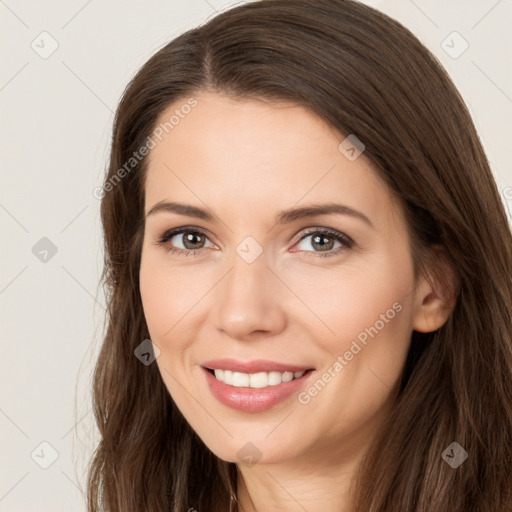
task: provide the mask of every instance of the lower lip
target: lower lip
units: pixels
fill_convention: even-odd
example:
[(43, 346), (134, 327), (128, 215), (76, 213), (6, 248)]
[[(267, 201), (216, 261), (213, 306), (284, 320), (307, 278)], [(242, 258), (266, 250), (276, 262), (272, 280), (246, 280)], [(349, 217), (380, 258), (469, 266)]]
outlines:
[(291, 395), (300, 390), (313, 372), (309, 370), (300, 378), (276, 385), (263, 388), (239, 387), (235, 387), (227, 384), (215, 378), (215, 376), (202, 366), (202, 369), (206, 377), (207, 383), (213, 395), (223, 404), (234, 409), (246, 412), (260, 412), (268, 409), (284, 401)]

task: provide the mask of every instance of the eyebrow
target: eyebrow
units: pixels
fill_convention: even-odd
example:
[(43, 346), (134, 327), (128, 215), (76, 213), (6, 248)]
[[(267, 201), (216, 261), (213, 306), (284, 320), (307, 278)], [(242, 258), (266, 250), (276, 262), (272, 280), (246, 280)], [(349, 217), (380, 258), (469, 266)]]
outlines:
[[(301, 219), (315, 216), (337, 214), (347, 215), (362, 220), (372, 228), (375, 229), (369, 218), (361, 212), (345, 205), (334, 203), (324, 203), (322, 204), (313, 204), (285, 210), (281, 211), (274, 219), (274, 224), (288, 224)], [(211, 222), (220, 221), (218, 217), (209, 211), (196, 206), (173, 202), (160, 201), (153, 206), (146, 214), (146, 218), (161, 212), (168, 212), (195, 218)]]

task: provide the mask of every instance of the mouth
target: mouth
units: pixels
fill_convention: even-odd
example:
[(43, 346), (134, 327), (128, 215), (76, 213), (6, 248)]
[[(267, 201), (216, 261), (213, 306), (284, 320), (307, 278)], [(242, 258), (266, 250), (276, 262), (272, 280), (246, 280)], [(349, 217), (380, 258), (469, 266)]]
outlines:
[(221, 403), (233, 409), (245, 412), (261, 412), (283, 402), (308, 384), (311, 376), (316, 372), (315, 368), (260, 360), (247, 362), (236, 361), (231, 359), (224, 359), (220, 360), (208, 361), (200, 365), (208, 387), (213, 396)]
[(289, 371), (282, 372), (276, 371), (265, 372), (247, 373), (221, 369), (213, 369), (204, 367), (205, 369), (219, 381), (227, 385), (235, 387), (266, 388), (271, 386), (275, 386), (298, 379), (307, 373), (313, 371), (313, 369), (302, 370), (293, 372)]

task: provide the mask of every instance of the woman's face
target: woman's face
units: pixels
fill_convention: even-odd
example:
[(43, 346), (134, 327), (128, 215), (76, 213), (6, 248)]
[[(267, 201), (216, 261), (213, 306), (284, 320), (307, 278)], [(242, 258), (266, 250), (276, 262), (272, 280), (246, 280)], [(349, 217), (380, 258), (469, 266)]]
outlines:
[(420, 300), (416, 288), (405, 220), (399, 207), (355, 141), (339, 135), (305, 109), (293, 105), (236, 100), (206, 92), (195, 96), (197, 102), (177, 101), (159, 119), (168, 126), (159, 130), (150, 153), (145, 192), (145, 231), (140, 272), (140, 289), (149, 333), (160, 354), (156, 362), (169, 393), (193, 429), (216, 455), (225, 460), (267, 463), (320, 460), (324, 464), (355, 454), (368, 440), (388, 412), (393, 400), (392, 392), (403, 367)]

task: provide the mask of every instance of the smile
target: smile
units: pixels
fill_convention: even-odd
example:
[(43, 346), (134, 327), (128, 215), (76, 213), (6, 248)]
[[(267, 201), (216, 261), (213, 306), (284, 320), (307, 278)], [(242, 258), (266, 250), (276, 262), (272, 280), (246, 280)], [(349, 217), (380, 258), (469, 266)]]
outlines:
[(303, 366), (286, 364), (262, 360), (247, 362), (236, 361), (231, 359), (223, 359), (204, 363), (201, 367), (205, 376), (207, 386), (214, 397), (223, 404), (231, 408), (245, 412), (260, 412), (268, 409), (282, 402), (305, 387), (311, 375), (316, 373), (314, 369)]
[(216, 379), (230, 386), (239, 387), (264, 388), (270, 386), (274, 386), (300, 378), (306, 371), (290, 372), (283, 372), (273, 371), (269, 372), (247, 373), (236, 372), (228, 370), (214, 369), (213, 372)]

